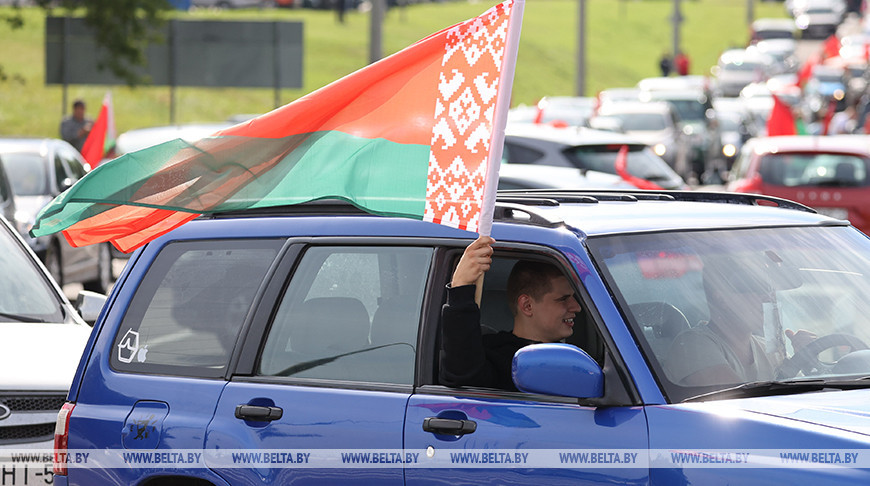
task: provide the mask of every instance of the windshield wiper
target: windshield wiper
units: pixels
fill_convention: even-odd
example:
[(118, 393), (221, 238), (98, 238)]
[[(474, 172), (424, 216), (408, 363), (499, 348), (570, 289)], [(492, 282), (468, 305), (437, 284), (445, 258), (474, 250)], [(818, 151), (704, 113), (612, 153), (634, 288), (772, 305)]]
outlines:
[(0, 318), (10, 319), (14, 321), (20, 322), (31, 323), (42, 323), (47, 322), (41, 319), (22, 315), (2, 312), (0, 312)]
[(776, 395), (785, 395), (832, 389), (840, 390), (865, 388), (870, 387), (870, 377), (864, 377), (859, 379), (845, 380), (803, 379), (776, 381), (759, 381), (747, 383), (686, 398), (683, 402), (703, 401), (712, 399), (745, 398)]

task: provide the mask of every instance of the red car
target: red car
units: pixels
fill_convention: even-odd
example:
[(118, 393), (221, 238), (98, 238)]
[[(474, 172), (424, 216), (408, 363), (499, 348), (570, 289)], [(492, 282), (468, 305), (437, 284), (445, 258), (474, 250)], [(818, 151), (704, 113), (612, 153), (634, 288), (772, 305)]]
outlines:
[(761, 137), (750, 139), (744, 146), (730, 174), (726, 189), (730, 191), (768, 195), (789, 199), (814, 208), (820, 213), (840, 219), (846, 219), (863, 232), (870, 233), (870, 182), (867, 177), (870, 170), (870, 136), (860, 135), (839, 135), (835, 136), (793, 136)]

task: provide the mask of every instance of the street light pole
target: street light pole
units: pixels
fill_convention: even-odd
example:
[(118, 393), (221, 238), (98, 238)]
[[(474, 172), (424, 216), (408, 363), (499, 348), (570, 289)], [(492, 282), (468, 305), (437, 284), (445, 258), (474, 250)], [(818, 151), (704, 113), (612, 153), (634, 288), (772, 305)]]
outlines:
[(586, 91), (586, 59), (585, 55), (586, 49), (586, 0), (578, 0), (578, 33), (577, 56), (576, 87), (576, 96), (584, 96)]
[(676, 59), (676, 57), (681, 48), (680, 35), (680, 25), (683, 19), (681, 14), (680, 7), (680, 0), (674, 0), (674, 8), (672, 21), (673, 23), (673, 46), (672, 59)]
[(386, 0), (371, 0), (370, 25), (369, 63), (373, 63), (379, 60), (383, 57), (382, 40), (382, 27), (386, 6)]

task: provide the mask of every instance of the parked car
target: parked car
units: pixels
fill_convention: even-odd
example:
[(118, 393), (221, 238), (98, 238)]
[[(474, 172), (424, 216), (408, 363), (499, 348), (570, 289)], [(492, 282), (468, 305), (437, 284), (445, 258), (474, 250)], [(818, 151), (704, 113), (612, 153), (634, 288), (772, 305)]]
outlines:
[(795, 18), (794, 22), (801, 34), (801, 39), (823, 39), (835, 34), (839, 26), (843, 19), (843, 13), (834, 7), (829, 0), (807, 0), (804, 6), (795, 12)]
[[(0, 436), (0, 455), (3, 459), (3, 483), (8, 484), (50, 484), (52, 480), (51, 458), (38, 453), (34, 461), (10, 464), (9, 454), (28, 449), (50, 450), (53, 444), (56, 417), (64, 402), (75, 371), (91, 329), (73, 307), (27, 245), (7, 220), (0, 215), (0, 324)], [(96, 313), (87, 315), (92, 322), (96, 320)]]
[(777, 39), (794, 39), (796, 30), (795, 20), (791, 18), (760, 18), (753, 21), (750, 26), (750, 44), (754, 44), (762, 40)]
[(761, 129), (756, 118), (739, 98), (717, 98), (712, 101), (716, 111), (722, 137), (723, 146), (722, 151), (726, 164), (725, 169), (730, 170), (745, 142), (751, 138), (759, 135)]
[(664, 101), (632, 102), (612, 102), (601, 106), (589, 123), (600, 117), (614, 118), (618, 120), (624, 133), (652, 147), (654, 152), (668, 163), (681, 177), (686, 178), (690, 176), (692, 171), (689, 164), (690, 144), (687, 134), (683, 132), (678, 112), (670, 103)]
[(769, 56), (773, 59), (774, 63), (771, 69), (771, 74), (774, 75), (788, 73), (795, 73), (799, 67), (800, 61), (797, 55), (797, 41), (792, 38), (785, 38), (783, 39), (771, 39), (759, 41), (750, 48)]
[(745, 144), (731, 172), (726, 189), (732, 191), (768, 195), (790, 199), (814, 208), (817, 212), (841, 219), (848, 219), (856, 227), (865, 232), (870, 231), (870, 164), (870, 137), (863, 135), (834, 135), (828, 136), (790, 136), (753, 138)]
[(44, 263), (52, 276), (61, 286), (71, 283), (81, 283), (88, 291), (107, 292), (113, 280), (111, 246), (107, 244), (77, 248), (71, 246), (61, 234), (34, 238), (28, 234), (39, 211), (55, 197), (71, 186), (91, 169), (76, 149), (63, 140), (46, 138), (0, 138), (0, 161), (11, 181), (16, 209), (15, 223), (25, 240)]
[(665, 101), (671, 104), (677, 112), (680, 121), (679, 126), (687, 138), (690, 146), (689, 159), (691, 170), (697, 178), (719, 165), (722, 149), (722, 138), (716, 114), (712, 104), (712, 100), (709, 92), (703, 88), (693, 88), (685, 87), (678, 90), (655, 89), (643, 92), (642, 101)]
[[(646, 180), (666, 189), (688, 189), (686, 182), (660, 157), (644, 142), (636, 138), (622, 134), (585, 128), (565, 128), (518, 124), (511, 124), (507, 126), (503, 155), (503, 160), (505, 164), (517, 165), (572, 167), (580, 170), (591, 177), (593, 173), (617, 175), (616, 163), (617, 155), (623, 146), (628, 147), (626, 170), (632, 176)], [(594, 181), (610, 183), (602, 180), (597, 174)]]
[(0, 156), (0, 214), (8, 220), (6, 221), (15, 221), (15, 203), (11, 183), (3, 167), (2, 158)]
[(750, 83), (766, 81), (771, 76), (770, 68), (774, 65), (774, 61), (769, 55), (750, 49), (729, 49), (721, 54), (716, 66), (713, 66), (712, 71), (714, 78), (714, 90), (717, 96), (738, 96), (741, 90)]
[[(529, 345), (514, 355), (512, 380), (520, 391), (442, 385), (439, 379), (440, 315), (455, 262), (476, 235), (421, 221), (367, 215), (344, 203), (322, 202), (278, 209), (219, 214), (195, 220), (139, 248), (113, 291), (93, 332), (57, 424), (55, 483), (65, 485), (136, 484), (396, 484), (752, 484), (868, 484), (870, 473), (862, 461), (870, 443), (868, 435), (870, 312), (870, 240), (844, 222), (819, 215), (796, 203), (763, 196), (692, 192), (514, 191), (500, 194), (492, 234), (496, 241), (492, 265), (483, 282), (479, 332), (510, 329), (504, 279), (518, 260), (551, 262), (565, 278), (579, 306), (566, 342)], [(729, 365), (715, 348), (687, 338), (711, 330), (710, 317), (723, 309), (720, 294), (743, 295), (724, 300), (733, 314), (728, 329), (755, 332), (742, 341), (758, 353), (755, 359), (782, 363), (758, 376), (693, 384), (680, 380), (681, 371)], [(814, 342), (794, 352), (785, 335), (799, 330), (816, 334)]]

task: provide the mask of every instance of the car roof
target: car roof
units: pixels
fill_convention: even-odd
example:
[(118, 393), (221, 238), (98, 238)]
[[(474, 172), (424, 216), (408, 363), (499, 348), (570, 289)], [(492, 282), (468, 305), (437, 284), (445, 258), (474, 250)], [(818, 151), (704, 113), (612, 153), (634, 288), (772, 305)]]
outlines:
[(637, 84), (637, 88), (646, 91), (657, 91), (662, 90), (667, 91), (682, 90), (689, 89), (702, 91), (709, 88), (710, 81), (706, 76), (700, 75), (685, 75), (687, 76), (667, 77), (653, 77), (641, 79)]
[(0, 138), (0, 150), (7, 151), (32, 151), (36, 150), (41, 152), (47, 149), (51, 144), (66, 143), (63, 140), (40, 137), (8, 137)]
[(792, 31), (796, 30), (795, 20), (788, 18), (760, 18), (753, 21), (751, 25), (752, 29), (757, 31), (762, 30), (788, 30)]
[(180, 139), (187, 141), (195, 141), (207, 137), (220, 130), (235, 125), (231, 122), (215, 122), (211, 123), (196, 123), (142, 128), (129, 130), (118, 136), (116, 143), (116, 150), (118, 154), (122, 154), (139, 150), (171, 140)]
[(572, 146), (623, 143), (634, 144), (646, 144), (635, 137), (626, 134), (604, 130), (600, 130), (584, 127), (559, 127), (543, 124), (525, 124), (517, 123), (507, 125), (505, 132), (506, 137), (517, 137), (530, 138), (554, 142)]
[(811, 136), (804, 135), (767, 137), (756, 137), (747, 141), (746, 146), (750, 148), (757, 153), (773, 153), (787, 151), (824, 152), (839, 153), (843, 152), (858, 153), (870, 156), (870, 135), (848, 134), (846, 135)]
[(671, 105), (665, 101), (619, 101), (602, 106), (599, 110), (599, 115), (605, 115), (619, 113), (667, 113), (672, 111)]
[[(492, 236), (497, 239), (528, 241), (557, 245), (560, 238), (588, 237), (680, 230), (704, 230), (792, 226), (849, 225), (846, 221), (835, 220), (797, 203), (773, 197), (748, 194), (682, 191), (605, 190), (593, 189), (572, 191), (545, 189), (522, 191), (499, 191), (495, 212)], [(322, 200), (317, 202), (285, 207), (242, 211), (205, 216), (179, 228), (158, 240), (215, 238), (229, 234), (244, 234), (250, 237), (311, 236), (396, 236), (473, 239), (474, 235), (466, 231), (406, 218), (388, 218), (369, 215), (345, 202)], [(560, 234), (544, 238), (540, 228), (558, 229)], [(324, 215), (335, 219), (336, 224), (322, 225)], [(226, 220), (210, 227), (207, 220)]]

